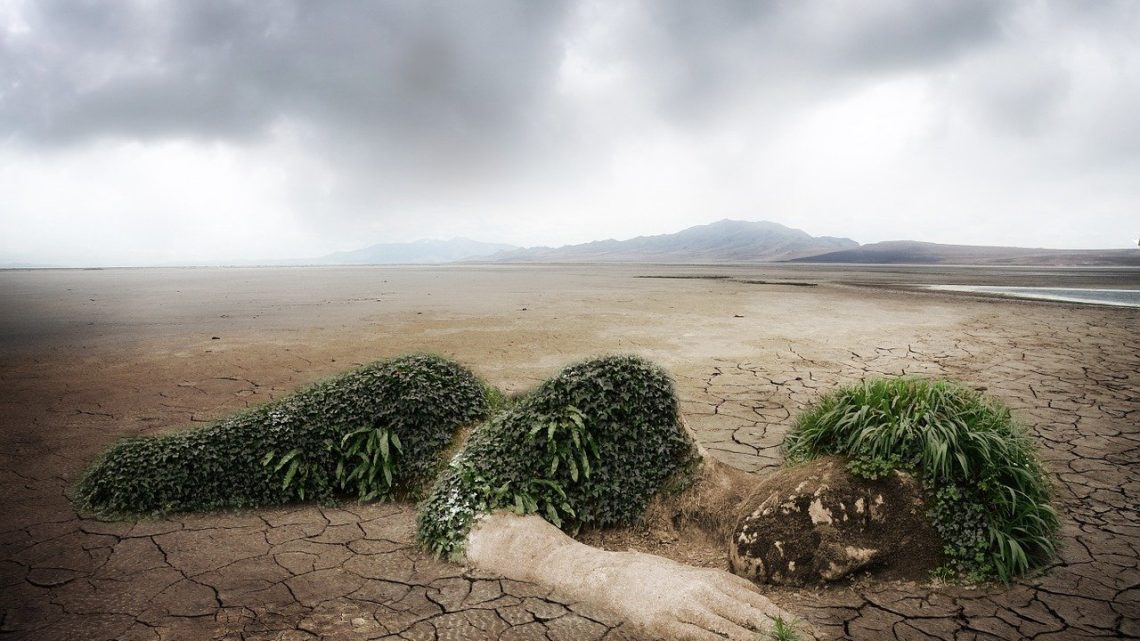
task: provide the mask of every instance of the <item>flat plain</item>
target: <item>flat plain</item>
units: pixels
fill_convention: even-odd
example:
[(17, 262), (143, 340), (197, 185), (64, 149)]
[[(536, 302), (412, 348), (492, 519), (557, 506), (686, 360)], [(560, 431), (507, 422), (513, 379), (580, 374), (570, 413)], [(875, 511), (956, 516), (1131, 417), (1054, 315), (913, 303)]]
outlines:
[(634, 352), (659, 362), (675, 376), (684, 416), (713, 456), (759, 476), (781, 466), (780, 444), (796, 412), (825, 392), (870, 375), (948, 376), (1003, 399), (1033, 432), (1055, 483), (1063, 521), (1060, 558), (1045, 571), (1007, 585), (964, 586), (862, 580), (819, 589), (764, 589), (770, 598), (809, 620), (829, 639), (1078, 639), (1140, 637), (1140, 310), (923, 291), (916, 284), (1138, 288), (1138, 269), (785, 266), (508, 266), (67, 270), (0, 271), (0, 636), (12, 639), (632, 639), (620, 620), (528, 586), (428, 558), (413, 545), (414, 505), (348, 503), (104, 522), (77, 515), (66, 493), (85, 467), (115, 439), (204, 423), (373, 359), (425, 350), (453, 357), (508, 392), (525, 390), (573, 361), (603, 353)]

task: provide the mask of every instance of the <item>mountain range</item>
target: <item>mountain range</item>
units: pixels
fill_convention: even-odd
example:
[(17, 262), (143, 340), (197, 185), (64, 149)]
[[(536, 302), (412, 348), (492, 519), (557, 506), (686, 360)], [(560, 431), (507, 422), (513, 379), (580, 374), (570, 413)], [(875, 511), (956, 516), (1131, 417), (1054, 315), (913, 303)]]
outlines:
[(559, 247), (520, 247), (461, 238), (375, 245), (354, 251), (340, 252), (313, 259), (277, 263), (326, 265), (480, 263), (676, 263), (681, 264), (791, 262), (876, 264), (949, 264), (1083, 266), (1140, 266), (1140, 249), (1064, 250), (938, 244), (914, 241), (891, 241), (862, 245), (848, 238), (817, 236), (773, 222), (727, 220), (691, 227), (675, 233), (638, 237), (626, 240), (609, 239)]
[(494, 254), (484, 260), (499, 262), (648, 262), (671, 263), (744, 262), (776, 262), (859, 247), (858, 243), (848, 238), (814, 237), (801, 230), (766, 221), (756, 222), (725, 219), (715, 223), (691, 227), (676, 233), (639, 237), (622, 241), (611, 239), (555, 248), (543, 247), (515, 249)]
[(951, 245), (914, 241), (885, 241), (813, 256), (794, 259), (790, 262), (867, 264), (930, 264), (1040, 266), (1140, 266), (1140, 249), (1068, 250), (1011, 247)]

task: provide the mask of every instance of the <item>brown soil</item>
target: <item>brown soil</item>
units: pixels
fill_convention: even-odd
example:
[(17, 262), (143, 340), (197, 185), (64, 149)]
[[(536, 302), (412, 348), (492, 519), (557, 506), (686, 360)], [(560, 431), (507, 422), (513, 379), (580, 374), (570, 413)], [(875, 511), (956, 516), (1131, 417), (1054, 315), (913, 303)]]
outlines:
[(757, 481), (756, 477), (719, 462), (705, 452), (705, 459), (688, 486), (675, 493), (661, 494), (651, 502), (641, 523), (633, 527), (586, 530), (578, 535), (579, 540), (599, 548), (620, 551), (631, 550), (655, 554), (690, 565), (728, 570), (728, 541), (742, 513), (744, 501)]
[[(713, 456), (745, 472), (764, 474), (780, 466), (779, 446), (792, 414), (824, 392), (867, 375), (902, 374), (950, 376), (1004, 399), (1031, 427), (1057, 486), (1063, 518), (1060, 559), (1046, 571), (1008, 586), (956, 587), (902, 582), (865, 582), (822, 590), (770, 588), (769, 597), (834, 638), (1071, 639), (1140, 636), (1140, 530), (1135, 497), (1140, 495), (1140, 333), (1140, 311), (976, 298), (893, 288), (906, 283), (1137, 286), (1140, 275), (1133, 271), (870, 268), (852, 272), (816, 267), (497, 267), (32, 271), (0, 272), (0, 568), (0, 634), (11, 639), (366, 639), (617, 638), (623, 628), (611, 616), (555, 600), (543, 591), (429, 559), (410, 545), (415, 512), (405, 504), (323, 507), (172, 517), (129, 523), (103, 523), (76, 515), (64, 492), (91, 459), (116, 439), (214, 419), (363, 362), (411, 351), (430, 350), (453, 356), (509, 392), (526, 389), (571, 361), (603, 352), (635, 352), (662, 363), (676, 378), (683, 414)], [(815, 281), (819, 287), (784, 287), (698, 279), (636, 279), (637, 275), (720, 273), (741, 279)], [(669, 548), (691, 545), (681, 536)]]
[[(759, 582), (786, 585), (798, 585), (827, 582), (849, 577), (852, 571), (867, 571), (876, 579), (928, 580), (930, 571), (943, 562), (941, 541), (926, 519), (921, 486), (913, 477), (896, 472), (874, 480), (860, 479), (846, 471), (844, 458), (829, 457), (774, 472), (757, 482), (743, 505), (743, 515), (733, 534), (733, 546), (730, 550), (733, 572)], [(874, 553), (866, 565), (856, 568), (848, 557), (847, 547)], [(764, 564), (756, 569), (748, 567), (758, 558)], [(830, 576), (842, 571), (843, 576)]]

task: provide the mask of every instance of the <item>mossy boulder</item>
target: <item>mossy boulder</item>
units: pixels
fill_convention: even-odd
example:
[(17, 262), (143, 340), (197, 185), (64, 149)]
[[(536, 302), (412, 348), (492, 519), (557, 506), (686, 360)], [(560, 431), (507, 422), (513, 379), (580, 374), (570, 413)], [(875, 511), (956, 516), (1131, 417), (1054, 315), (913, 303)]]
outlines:
[(636, 356), (606, 356), (567, 367), (473, 432), (464, 448), (443, 473), (418, 513), (418, 539), (437, 554), (457, 557), (476, 516), (504, 507), (523, 514), (536, 512), (563, 529), (571, 532), (581, 527), (631, 525), (641, 517), (650, 499), (671, 479), (677, 478), (697, 460), (696, 448), (680, 422), (674, 385), (664, 370)]
[(844, 458), (826, 457), (774, 473), (759, 483), (747, 500), (729, 546), (730, 567), (734, 573), (759, 583), (801, 585), (836, 581), (858, 571), (872, 570), (882, 578), (924, 578), (943, 562), (941, 539), (926, 520), (922, 486), (912, 475), (897, 470), (874, 480), (857, 476), (848, 470)]
[(389, 487), (409, 489), (434, 477), (441, 465), (441, 454), (449, 445), (459, 427), (484, 419), (489, 414), (485, 387), (468, 369), (435, 355), (411, 355), (373, 363), (306, 388), (280, 400), (238, 414), (212, 424), (153, 437), (127, 438), (113, 445), (87, 471), (76, 488), (81, 507), (104, 515), (137, 514), (275, 505), (308, 499), (326, 500), (347, 492), (336, 480), (345, 476), (344, 466), (358, 463), (347, 459), (345, 437), (355, 432), (366, 438), (372, 430), (385, 435), (384, 446), (395, 462)]
[(897, 470), (915, 475), (924, 484), (928, 520), (942, 538), (947, 563), (938, 574), (972, 580), (1000, 579), (1005, 581), (1046, 564), (1055, 556), (1059, 517), (1052, 504), (1052, 483), (1036, 449), (1033, 436), (999, 400), (952, 381), (904, 377), (870, 379), (827, 394), (798, 416), (784, 443), (789, 462), (800, 462), (831, 454), (847, 457), (849, 470), (864, 478), (876, 479)]

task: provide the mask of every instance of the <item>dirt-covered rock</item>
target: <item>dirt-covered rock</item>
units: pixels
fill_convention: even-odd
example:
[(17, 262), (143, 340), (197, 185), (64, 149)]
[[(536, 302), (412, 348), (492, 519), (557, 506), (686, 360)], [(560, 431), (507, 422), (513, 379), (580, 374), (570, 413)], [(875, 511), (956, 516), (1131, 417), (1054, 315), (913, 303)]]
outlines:
[(729, 545), (731, 571), (758, 583), (797, 585), (834, 581), (861, 570), (872, 570), (885, 578), (922, 578), (942, 561), (942, 542), (927, 520), (921, 485), (912, 475), (894, 471), (875, 481), (858, 477), (847, 470), (845, 459), (827, 457), (777, 472), (760, 483), (747, 500)]

